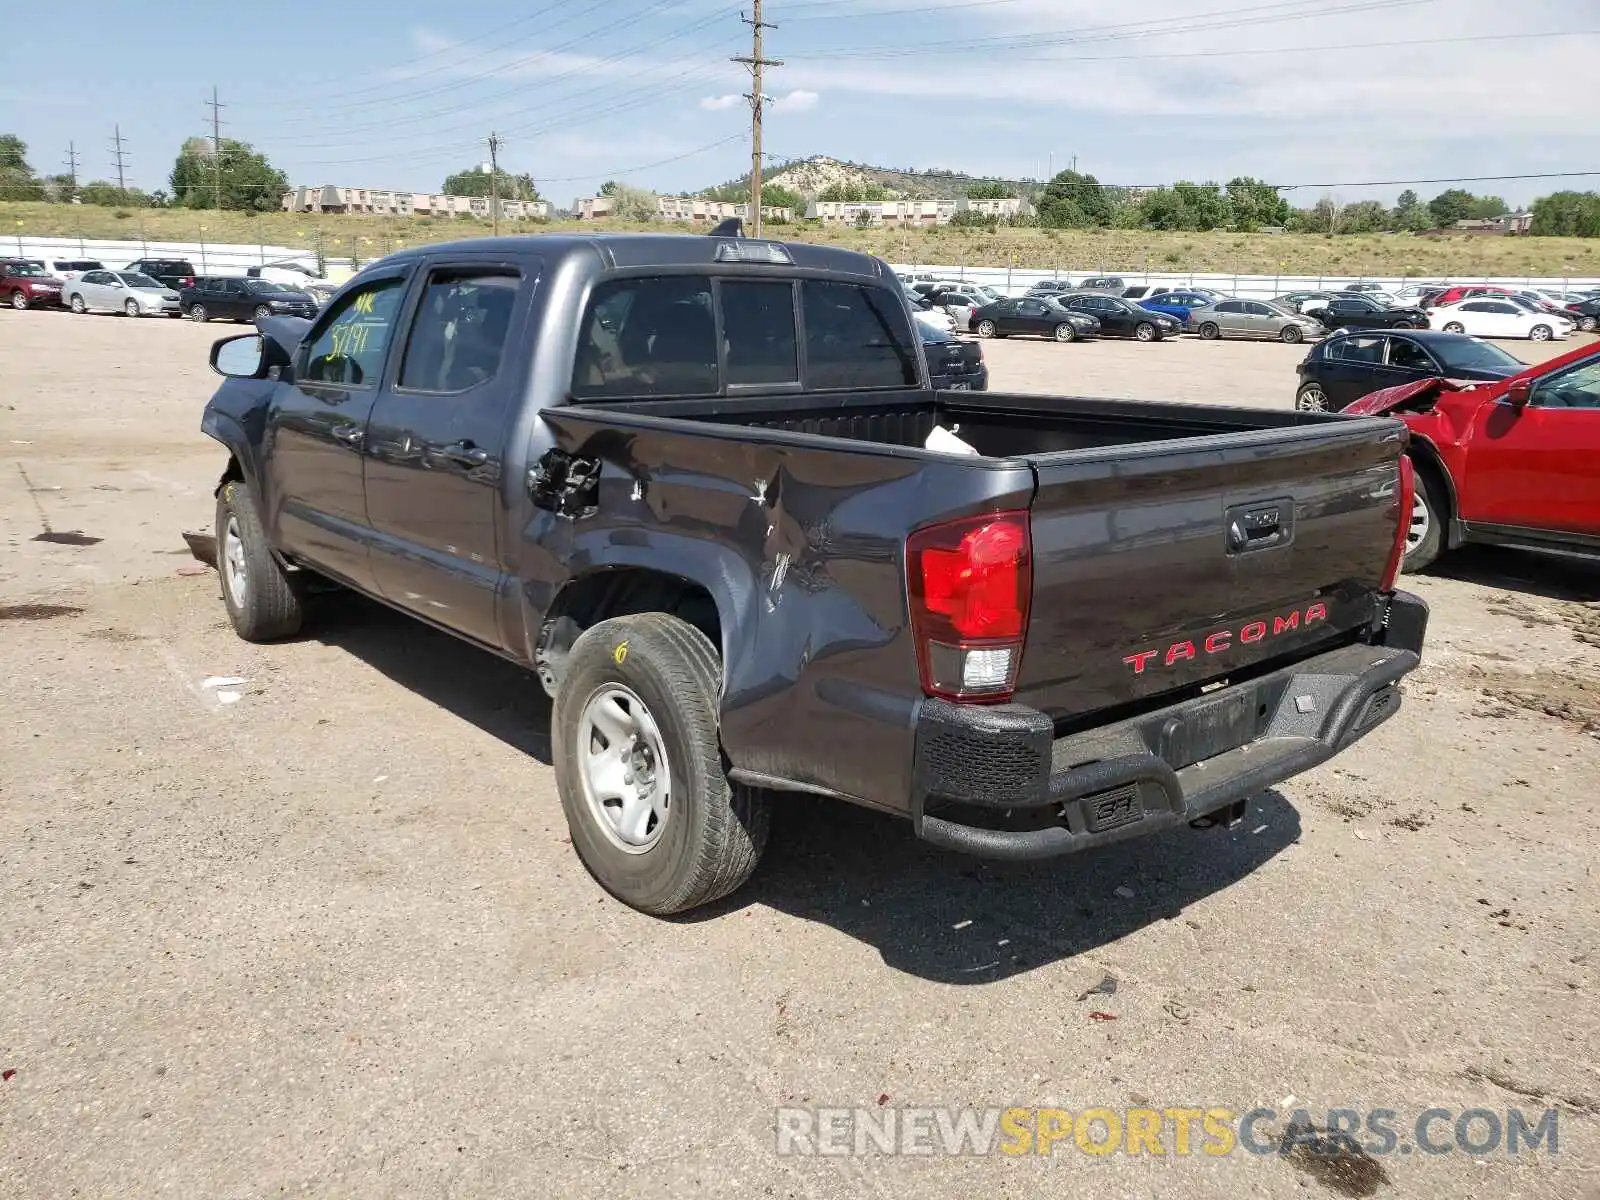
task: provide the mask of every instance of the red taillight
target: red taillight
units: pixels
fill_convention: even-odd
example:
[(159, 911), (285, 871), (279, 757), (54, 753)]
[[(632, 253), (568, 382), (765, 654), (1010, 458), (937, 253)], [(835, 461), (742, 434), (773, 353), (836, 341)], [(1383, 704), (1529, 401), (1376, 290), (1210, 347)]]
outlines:
[(1397, 507), (1394, 539), (1382, 579), (1381, 591), (1393, 591), (1398, 579), (1406, 547), (1406, 541), (1412, 522), (1416, 488), (1414, 466), (1409, 456), (1404, 454), (1400, 457), (1396, 493)]
[(188, 288), (194, 288), (194, 277), (184, 277), (182, 286)]
[(965, 519), (916, 531), (907, 541), (908, 593), (922, 687), (927, 694), (958, 700), (1004, 701), (1012, 695), (1027, 625), (1032, 583), (1029, 523), (1026, 511), (1013, 511)]

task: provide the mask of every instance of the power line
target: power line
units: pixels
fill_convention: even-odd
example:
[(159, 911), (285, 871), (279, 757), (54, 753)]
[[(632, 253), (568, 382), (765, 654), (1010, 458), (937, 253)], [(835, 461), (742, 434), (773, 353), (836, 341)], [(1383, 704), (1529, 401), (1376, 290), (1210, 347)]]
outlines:
[(126, 202), (125, 171), (127, 155), (123, 148), (123, 140), (120, 134), (120, 125), (116, 124), (114, 128), (114, 136), (112, 143), (114, 154), (113, 162), (117, 173), (119, 201)]
[(752, 91), (746, 94), (751, 106), (752, 142), (750, 185), (750, 210), (754, 236), (760, 238), (762, 231), (761, 194), (762, 190), (762, 124), (763, 110), (766, 100), (763, 90), (763, 71), (766, 66), (781, 67), (782, 61), (763, 58), (762, 46), (763, 29), (777, 27), (773, 24), (762, 20), (762, 0), (753, 0), (753, 15), (749, 18), (741, 17), (742, 21), (751, 26), (753, 38), (752, 55), (733, 57), (731, 61), (746, 65), (752, 74)]
[(67, 168), (71, 192), (75, 194), (77, 190), (77, 156), (75, 150), (75, 143), (69, 141), (68, 155), (64, 164)]
[(1106, 62), (1216, 58), (1340, 52), (1346, 51), (1513, 40), (1600, 35), (1600, 30), (1572, 30), (1535, 32), (1517, 31), (1491, 34), (1433, 38), (1415, 38), (1387, 41), (1307, 46), (1095, 56), (1042, 56), (1012, 60), (1054, 63)]

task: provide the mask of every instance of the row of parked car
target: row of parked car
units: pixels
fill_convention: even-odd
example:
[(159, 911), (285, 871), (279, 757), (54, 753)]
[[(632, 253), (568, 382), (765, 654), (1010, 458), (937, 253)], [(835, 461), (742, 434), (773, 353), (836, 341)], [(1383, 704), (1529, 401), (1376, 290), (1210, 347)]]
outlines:
[(0, 259), (0, 299), (14, 308), (59, 307), (80, 314), (102, 311), (128, 315), (185, 317), (202, 322), (218, 318), (251, 321), (274, 315), (313, 316), (331, 296), (335, 288), (295, 263), (251, 267), (245, 276), (197, 276), (192, 263), (185, 259), (141, 258), (116, 271), (93, 259)]

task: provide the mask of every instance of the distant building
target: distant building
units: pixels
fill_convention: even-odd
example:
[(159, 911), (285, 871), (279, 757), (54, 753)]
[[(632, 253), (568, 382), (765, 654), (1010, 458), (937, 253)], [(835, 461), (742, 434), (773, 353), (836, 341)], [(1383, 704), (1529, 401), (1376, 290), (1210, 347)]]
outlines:
[(819, 220), (826, 225), (854, 225), (865, 224), (895, 227), (922, 227), (948, 224), (959, 210), (955, 199), (932, 200), (836, 201), (811, 200), (805, 213), (808, 219)]
[(1496, 217), (1476, 219), (1466, 219), (1458, 221), (1451, 227), (1452, 231), (1492, 235), (1518, 235), (1531, 233), (1532, 212), (1520, 212)]
[(1006, 219), (1031, 214), (1033, 210), (1031, 204), (1023, 198), (974, 199), (963, 196), (956, 201), (956, 210), (973, 212), (982, 216)]
[(601, 195), (575, 199), (573, 205), (574, 216), (581, 220), (591, 220), (610, 216), (615, 208), (615, 200), (612, 196)]
[[(472, 197), (324, 185), (320, 187), (298, 187), (283, 194), (280, 208), (290, 212), (408, 216), (471, 216), (490, 217), (490, 198)], [(550, 208), (545, 201), (520, 201), (507, 199), (500, 202), (500, 214), (503, 219), (546, 219)]]
[[(733, 217), (748, 221), (748, 204), (740, 202), (725, 202), (696, 197), (676, 197), (665, 196), (657, 198), (657, 215), (659, 219), (695, 223), (714, 223)], [(615, 204), (613, 197), (602, 195), (576, 199), (573, 208), (576, 218), (584, 220), (600, 219), (613, 215)], [(793, 210), (785, 207), (762, 205), (763, 220), (787, 222), (793, 220)]]

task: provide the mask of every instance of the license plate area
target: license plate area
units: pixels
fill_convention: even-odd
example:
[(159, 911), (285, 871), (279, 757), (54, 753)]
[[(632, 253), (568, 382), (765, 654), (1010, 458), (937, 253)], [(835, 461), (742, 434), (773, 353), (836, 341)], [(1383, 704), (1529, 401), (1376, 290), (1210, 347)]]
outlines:
[(1240, 687), (1167, 718), (1160, 727), (1155, 752), (1174, 769), (1178, 770), (1243, 745), (1259, 737), (1270, 711), (1255, 687)]

